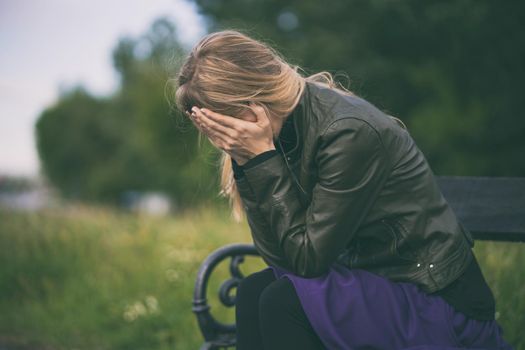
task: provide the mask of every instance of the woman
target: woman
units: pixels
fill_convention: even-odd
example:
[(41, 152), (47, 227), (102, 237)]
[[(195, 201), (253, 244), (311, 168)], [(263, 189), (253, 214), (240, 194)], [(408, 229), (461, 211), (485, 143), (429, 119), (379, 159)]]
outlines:
[(428, 163), (399, 119), (385, 114), (368, 102), (336, 84), (326, 71), (305, 78), (268, 45), (238, 31), (226, 30), (208, 34), (193, 48), (180, 70), (176, 95), (177, 106), (189, 116), (195, 125), (222, 153), (221, 193), (229, 197), (237, 221), (246, 213), (255, 246), (269, 267), (245, 277), (236, 292), (237, 349), (452, 349), (462, 347), (481, 349), (510, 349), (502, 337), (502, 330), (494, 318), (494, 298), (483, 277), (471, 248), (474, 243), (470, 234), (459, 222), (440, 192)]

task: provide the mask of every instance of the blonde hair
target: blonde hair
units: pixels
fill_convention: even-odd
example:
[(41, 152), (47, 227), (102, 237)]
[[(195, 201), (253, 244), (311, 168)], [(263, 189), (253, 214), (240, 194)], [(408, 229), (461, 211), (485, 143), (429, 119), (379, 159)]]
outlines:
[[(298, 103), (305, 88), (305, 82), (309, 81), (335, 89), (345, 94), (354, 94), (335, 81), (331, 73), (324, 71), (305, 77), (299, 73), (300, 66), (288, 64), (281, 55), (269, 45), (260, 40), (256, 40), (238, 30), (231, 29), (211, 33), (203, 37), (192, 49), (182, 64), (175, 82), (177, 86), (175, 97), (176, 106), (181, 111), (190, 111), (193, 106), (203, 107), (225, 115), (236, 116), (246, 110), (250, 101), (261, 106), (269, 116), (288, 116)], [(223, 150), (220, 160), (220, 195), (228, 198), (234, 220), (240, 222), (244, 215), (244, 209), (233, 176), (230, 155)]]

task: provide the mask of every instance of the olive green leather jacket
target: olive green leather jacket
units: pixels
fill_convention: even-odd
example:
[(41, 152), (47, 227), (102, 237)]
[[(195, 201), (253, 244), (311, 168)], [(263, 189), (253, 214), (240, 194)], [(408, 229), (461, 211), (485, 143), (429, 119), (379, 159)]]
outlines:
[(292, 113), (297, 142), (293, 148), (281, 156), (272, 157), (244, 170), (245, 176), (235, 181), (243, 203), (254, 244), (266, 264), (280, 266), (297, 275), (309, 278), (317, 277), (327, 272), (332, 264), (339, 263), (351, 268), (364, 269), (397, 281), (417, 283), (428, 294), (441, 289), (460, 276), (471, 260), (474, 242), (470, 232), (463, 227), (442, 195), (427, 161), (406, 129), (394, 118), (384, 113), (362, 98), (346, 95), (308, 81), (299, 103)]

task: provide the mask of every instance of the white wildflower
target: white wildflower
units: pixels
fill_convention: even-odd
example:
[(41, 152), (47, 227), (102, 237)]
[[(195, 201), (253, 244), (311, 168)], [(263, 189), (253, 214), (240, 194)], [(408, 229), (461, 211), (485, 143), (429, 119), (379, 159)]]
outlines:
[(167, 269), (165, 275), (166, 275), (166, 279), (170, 282), (174, 282), (179, 279), (180, 275), (179, 274), (175, 269)]
[(159, 312), (158, 303), (157, 299), (153, 296), (149, 295), (145, 298), (145, 302), (148, 308), (150, 314), (158, 313)]

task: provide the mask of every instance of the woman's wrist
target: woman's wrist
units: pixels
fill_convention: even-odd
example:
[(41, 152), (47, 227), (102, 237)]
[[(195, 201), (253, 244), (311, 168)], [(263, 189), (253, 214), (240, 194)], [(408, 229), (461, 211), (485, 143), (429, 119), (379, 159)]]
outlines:
[(272, 157), (277, 155), (278, 153), (276, 149), (271, 149), (261, 153), (241, 164), (237, 160), (232, 157), (232, 168), (234, 173), (234, 177), (237, 179), (245, 175), (243, 170), (252, 167)]
[(278, 154), (277, 150), (275, 149), (271, 149), (258, 154), (258, 155), (252, 158), (251, 158), (243, 164), (241, 165), (243, 169), (247, 169), (252, 167), (274, 156)]

